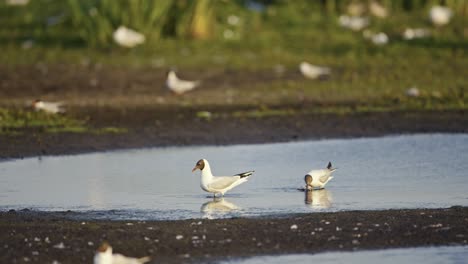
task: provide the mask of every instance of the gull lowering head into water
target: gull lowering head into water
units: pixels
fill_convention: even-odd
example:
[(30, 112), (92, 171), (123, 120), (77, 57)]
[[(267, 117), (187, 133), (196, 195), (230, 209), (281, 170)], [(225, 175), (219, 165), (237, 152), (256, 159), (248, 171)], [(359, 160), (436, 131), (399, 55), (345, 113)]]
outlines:
[(98, 249), (94, 257), (94, 264), (142, 264), (150, 261), (151, 259), (148, 257), (137, 258), (127, 257), (121, 254), (113, 254), (112, 249), (112, 248), (108, 243), (104, 242)]
[(201, 81), (192, 81), (182, 80), (177, 77), (176, 73), (172, 70), (170, 70), (167, 74), (166, 85), (168, 89), (178, 95), (188, 92), (199, 86), (200, 82)]
[(313, 65), (309, 63), (305, 62), (302, 62), (299, 66), (300, 72), (306, 77), (311, 79), (315, 79), (329, 75), (330, 75), (331, 71), (330, 68), (326, 67)]
[(64, 113), (65, 111), (65, 109), (63, 107), (63, 103), (61, 102), (46, 102), (39, 99), (36, 99), (32, 104), (33, 109), (37, 111), (43, 111), (49, 113), (55, 114), (60, 113)]
[(242, 173), (237, 174), (232, 176), (213, 176), (211, 170), (210, 165), (206, 159), (200, 159), (192, 170), (192, 172), (199, 170), (201, 171), (201, 181), (200, 186), (204, 191), (212, 193), (216, 196), (216, 194), (221, 194), (223, 197), (225, 193), (235, 187), (247, 181), (248, 177), (252, 175), (254, 171), (250, 171)]
[(337, 168), (332, 168), (332, 165), (330, 161), (327, 166), (327, 168), (323, 169), (316, 170), (312, 170), (307, 173), (304, 178), (306, 184), (306, 188), (307, 190), (311, 190), (315, 188), (322, 189), (323, 189), (328, 182), (333, 178), (332, 174), (336, 169)]

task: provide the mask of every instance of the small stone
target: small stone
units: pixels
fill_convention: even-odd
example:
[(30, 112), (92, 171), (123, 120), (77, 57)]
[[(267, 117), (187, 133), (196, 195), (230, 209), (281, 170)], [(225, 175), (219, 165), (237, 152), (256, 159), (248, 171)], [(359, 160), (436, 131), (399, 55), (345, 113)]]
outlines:
[(64, 243), (62, 242), (59, 243), (53, 246), (55, 248), (60, 249), (64, 249), (65, 247)]
[(182, 235), (177, 235), (176, 238), (178, 240), (180, 240), (184, 238), (184, 236)]
[(94, 243), (92, 241), (88, 241), (87, 245), (88, 244), (90, 246), (94, 246)]

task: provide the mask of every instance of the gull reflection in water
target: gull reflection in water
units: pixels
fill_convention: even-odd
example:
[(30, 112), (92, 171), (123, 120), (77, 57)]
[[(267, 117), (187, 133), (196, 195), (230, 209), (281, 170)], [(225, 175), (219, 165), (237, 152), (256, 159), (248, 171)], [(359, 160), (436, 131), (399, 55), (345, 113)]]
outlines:
[(332, 195), (330, 191), (326, 189), (320, 189), (318, 190), (314, 190), (304, 191), (305, 195), (305, 204), (313, 208), (317, 208), (318, 209), (323, 208), (327, 208), (331, 207), (332, 203)]
[(204, 214), (204, 218), (212, 219), (217, 217), (216, 216), (220, 217), (232, 211), (238, 210), (241, 208), (236, 205), (232, 203), (227, 201), (222, 197), (221, 198), (217, 197), (212, 199), (214, 200), (204, 203), (201, 207), (200, 211)]

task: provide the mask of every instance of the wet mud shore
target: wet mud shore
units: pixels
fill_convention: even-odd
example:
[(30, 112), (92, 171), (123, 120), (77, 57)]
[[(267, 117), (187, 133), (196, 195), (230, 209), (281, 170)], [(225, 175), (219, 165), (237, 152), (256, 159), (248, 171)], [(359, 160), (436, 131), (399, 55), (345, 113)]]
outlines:
[(95, 250), (102, 241), (108, 241), (113, 247), (115, 252), (133, 256), (151, 256), (154, 263), (179, 263), (212, 262), (224, 259), (261, 255), (303, 253), (315, 253), (327, 251), (342, 251), (448, 245), (468, 245), (468, 208), (455, 206), (447, 209), (426, 209), (367, 211), (356, 211), (302, 214), (274, 217), (227, 219), (210, 220), (206, 219), (197, 219), (170, 221), (114, 221), (77, 219), (81, 213), (73, 212), (37, 212), (28, 210), (0, 212), (0, 263), (24, 263), (28, 262), (43, 263), (91, 263)]

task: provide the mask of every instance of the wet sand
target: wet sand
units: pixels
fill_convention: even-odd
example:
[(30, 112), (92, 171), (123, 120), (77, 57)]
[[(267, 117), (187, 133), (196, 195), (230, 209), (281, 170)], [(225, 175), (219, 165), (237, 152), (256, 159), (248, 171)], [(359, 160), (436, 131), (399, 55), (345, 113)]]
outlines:
[(226, 219), (214, 220), (200, 219), (173, 221), (122, 221), (82, 220), (82, 213), (72, 212), (35, 212), (26, 210), (5, 212), (0, 212), (0, 263), (23, 263), (28, 262), (51, 263), (55, 260), (61, 263), (92, 263), (92, 258), (99, 243), (106, 240), (114, 246), (114, 252), (123, 253), (130, 256), (151, 256), (154, 263), (212, 262), (221, 259), (263, 255), (297, 253), (314, 253), (326, 251), (347, 251), (354, 250), (449, 245), (468, 245), (468, 207), (452, 207), (447, 209), (426, 209), (371, 211), (350, 211), (346, 212), (301, 214), (277, 217)]

